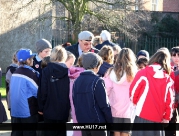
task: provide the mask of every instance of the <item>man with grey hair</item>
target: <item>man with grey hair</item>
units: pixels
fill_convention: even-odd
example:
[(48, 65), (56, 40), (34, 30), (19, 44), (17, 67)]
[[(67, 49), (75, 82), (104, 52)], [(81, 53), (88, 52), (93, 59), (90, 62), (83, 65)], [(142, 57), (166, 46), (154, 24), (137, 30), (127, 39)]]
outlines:
[(94, 36), (91, 32), (87, 31), (83, 31), (79, 33), (78, 36), (78, 43), (68, 47), (66, 47), (66, 50), (69, 51), (75, 55), (76, 59), (74, 64), (76, 64), (79, 56), (81, 56), (82, 53), (91, 52), (98, 53), (99, 51), (95, 48), (92, 46), (92, 41), (93, 43)]
[(111, 46), (112, 47), (116, 45), (115, 43), (111, 42), (111, 34), (106, 30), (102, 30), (101, 34), (100, 34), (102, 42), (102, 44), (99, 44), (94, 47), (97, 48), (99, 51), (104, 45)]

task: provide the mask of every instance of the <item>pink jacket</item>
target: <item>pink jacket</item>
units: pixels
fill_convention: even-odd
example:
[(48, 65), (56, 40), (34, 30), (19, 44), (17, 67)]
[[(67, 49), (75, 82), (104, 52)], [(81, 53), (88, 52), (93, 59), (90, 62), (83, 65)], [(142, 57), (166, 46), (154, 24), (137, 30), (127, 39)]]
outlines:
[[(75, 79), (80, 75), (80, 73), (84, 71), (86, 69), (79, 67), (71, 67), (70, 69), (69, 67), (69, 71), (68, 75), (70, 79), (70, 94), (69, 95), (71, 107), (71, 114), (73, 121), (73, 123), (78, 123), (76, 119), (76, 116), (73, 102), (72, 95), (72, 90)], [(73, 136), (82, 136), (81, 131), (74, 131), (73, 134)]]
[(129, 92), (129, 88), (131, 83), (128, 82), (126, 76), (126, 74), (124, 74), (120, 81), (117, 81), (116, 75), (113, 69), (110, 74), (106, 74), (104, 77), (105, 85), (106, 85), (106, 89), (109, 100), (111, 106), (112, 116), (114, 117), (125, 118), (129, 118), (131, 117), (132, 109), (132, 102), (130, 101)]
[(69, 70), (69, 75), (68, 73), (70, 80), (70, 94), (69, 95), (71, 107), (72, 112), (71, 110), (72, 118), (74, 123), (77, 123), (75, 112), (74, 106), (73, 103), (72, 94), (72, 90), (73, 84), (75, 80), (80, 74), (80, 73), (84, 71), (84, 68), (78, 67), (71, 67)]

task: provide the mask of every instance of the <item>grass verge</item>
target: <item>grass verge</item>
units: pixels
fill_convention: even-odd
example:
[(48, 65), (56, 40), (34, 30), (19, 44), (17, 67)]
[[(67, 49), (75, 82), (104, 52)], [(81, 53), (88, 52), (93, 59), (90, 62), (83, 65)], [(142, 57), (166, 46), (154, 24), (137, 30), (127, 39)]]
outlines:
[(0, 91), (2, 98), (5, 98), (6, 97), (6, 93), (5, 80), (5, 76), (2, 76), (1, 83)]

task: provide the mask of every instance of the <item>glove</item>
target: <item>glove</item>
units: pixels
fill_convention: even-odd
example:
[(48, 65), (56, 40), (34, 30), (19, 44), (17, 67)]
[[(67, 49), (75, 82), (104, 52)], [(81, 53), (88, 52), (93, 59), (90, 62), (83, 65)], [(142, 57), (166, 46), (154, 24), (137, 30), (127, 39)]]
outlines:
[(164, 127), (167, 127), (169, 123), (169, 120), (163, 119), (162, 122)]

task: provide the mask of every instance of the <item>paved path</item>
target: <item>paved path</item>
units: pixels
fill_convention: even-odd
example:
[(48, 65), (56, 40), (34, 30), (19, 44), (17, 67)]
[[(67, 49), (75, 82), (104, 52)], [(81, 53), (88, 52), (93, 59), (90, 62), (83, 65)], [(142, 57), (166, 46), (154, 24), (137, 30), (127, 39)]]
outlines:
[[(2, 99), (2, 101), (5, 107), (8, 118), (9, 119), (5, 122), (10, 122), (11, 120), (10, 121), (11, 116), (10, 118), (10, 113), (7, 108), (7, 104), (5, 100), (6, 99)], [(12, 132), (8, 131), (0, 131), (0, 136), (10, 136), (10, 133)], [(73, 132), (71, 131), (67, 131), (67, 136), (72, 136)], [(177, 131), (176, 136), (179, 136), (179, 131)], [(178, 124), (179, 122), (179, 117), (178, 115), (177, 122)]]
[[(9, 110), (7, 108), (7, 104), (5, 100), (6, 99), (2, 99), (2, 101), (6, 110), (7, 116), (8, 116), (8, 120), (5, 122), (11, 122), (11, 119)], [(0, 136), (10, 136), (11, 132), (12, 131), (0, 131)], [(67, 131), (67, 136), (72, 136), (73, 132), (71, 131)]]

